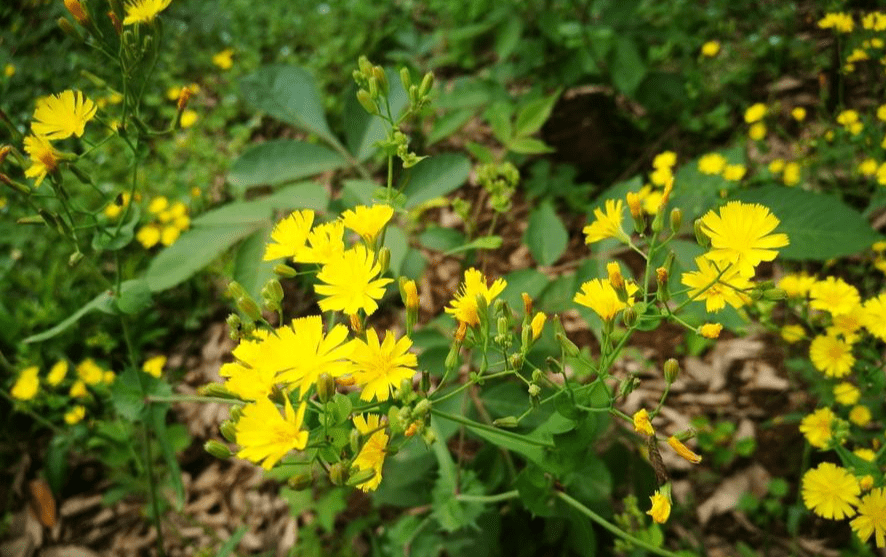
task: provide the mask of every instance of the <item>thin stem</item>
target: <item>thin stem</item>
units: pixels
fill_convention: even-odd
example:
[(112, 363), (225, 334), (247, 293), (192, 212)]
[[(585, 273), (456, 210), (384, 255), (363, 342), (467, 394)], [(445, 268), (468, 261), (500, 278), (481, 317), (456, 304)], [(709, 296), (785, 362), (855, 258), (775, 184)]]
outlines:
[(443, 412), (436, 409), (432, 408), (430, 412), (440, 418), (456, 422), (477, 429), (488, 431), (504, 437), (508, 437), (523, 443), (546, 448), (554, 448), (554, 443), (531, 438), (526, 436), (514, 433), (509, 431), (484, 424), (459, 416)]
[(491, 504), (512, 499), (519, 498), (519, 490), (511, 490), (513, 491), (504, 492), (499, 494), (491, 495), (456, 494), (455, 499), (459, 501), (480, 503), (487, 504)]

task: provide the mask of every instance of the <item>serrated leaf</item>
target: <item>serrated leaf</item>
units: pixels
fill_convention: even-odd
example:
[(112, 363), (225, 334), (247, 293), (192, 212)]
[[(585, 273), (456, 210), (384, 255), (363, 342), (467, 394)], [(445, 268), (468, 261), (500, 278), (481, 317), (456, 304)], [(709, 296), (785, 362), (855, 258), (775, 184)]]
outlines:
[(506, 145), (508, 150), (521, 154), (540, 154), (554, 152), (554, 149), (538, 139), (527, 137), (519, 137), (514, 139)]
[(446, 153), (425, 159), (408, 171), (404, 172), (404, 180), (407, 180), (404, 192), (408, 198), (405, 208), (411, 209), (433, 198), (444, 196), (459, 187), (467, 180), (470, 169), (470, 162), (468, 158), (459, 154)]
[(324, 146), (288, 139), (277, 139), (254, 145), (249, 148), (235, 160), (228, 175), (228, 181), (236, 195), (241, 195), (250, 188), (261, 185), (278, 185), (332, 170), (348, 166), (348, 161), (338, 153)]
[(531, 212), (523, 239), (537, 263), (542, 266), (548, 266), (557, 261), (566, 249), (568, 242), (568, 232), (550, 202), (546, 201), (542, 203)]
[(326, 121), (322, 102), (312, 75), (304, 68), (288, 65), (272, 65), (263, 67), (242, 79), (240, 85), (245, 100), (254, 107), (281, 121), (289, 123), (303, 130), (314, 133), (330, 142), (337, 142)]
[(757, 189), (739, 192), (734, 198), (749, 203), (758, 203), (768, 208), (781, 222), (773, 233), (786, 233), (790, 241), (790, 245), (779, 249), (779, 258), (794, 260), (808, 259), (822, 261), (833, 258), (851, 255), (869, 248), (872, 243), (882, 238), (861, 214), (841, 201), (838, 197), (779, 186), (768, 186)]
[(531, 101), (521, 108), (518, 114), (515, 126), (515, 136), (528, 136), (538, 131), (548, 119), (555, 104), (560, 94), (560, 89), (553, 93), (553, 94)]

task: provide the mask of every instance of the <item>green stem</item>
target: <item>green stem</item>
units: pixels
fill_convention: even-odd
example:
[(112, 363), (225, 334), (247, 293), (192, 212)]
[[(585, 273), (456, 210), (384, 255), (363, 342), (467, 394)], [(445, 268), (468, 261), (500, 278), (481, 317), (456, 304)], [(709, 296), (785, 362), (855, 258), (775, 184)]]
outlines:
[(245, 405), (247, 402), (237, 399), (210, 396), (190, 395), (176, 395), (162, 396), (150, 395), (145, 397), (145, 401), (151, 403), (166, 403), (189, 402), (212, 403), (210, 402), (226, 403), (240, 405)]
[(564, 492), (557, 492), (556, 496), (575, 509), (586, 516), (611, 533), (651, 553), (665, 557), (679, 557), (677, 554), (662, 548), (656, 547), (648, 543), (625, 532), (599, 515), (590, 510), (584, 505)]
[[(469, 381), (450, 392), (438, 398), (430, 399), (433, 404), (441, 402), (457, 394), (467, 388), (476, 383), (476, 381)], [(482, 380), (486, 380), (496, 378), (507, 375), (516, 374), (512, 369), (500, 372), (482, 376)]]
[(536, 439), (484, 424), (456, 415), (451, 414), (432, 408), (430, 412), (440, 418), (456, 422), (470, 427), (476, 429), (492, 432), (498, 435), (510, 438), (520, 442), (546, 448), (554, 448), (554, 444), (550, 442)]
[(480, 503), (487, 504), (491, 504), (511, 499), (519, 498), (519, 494), (518, 490), (511, 490), (513, 491), (504, 492), (499, 494), (491, 495), (456, 494), (455, 499), (459, 501)]

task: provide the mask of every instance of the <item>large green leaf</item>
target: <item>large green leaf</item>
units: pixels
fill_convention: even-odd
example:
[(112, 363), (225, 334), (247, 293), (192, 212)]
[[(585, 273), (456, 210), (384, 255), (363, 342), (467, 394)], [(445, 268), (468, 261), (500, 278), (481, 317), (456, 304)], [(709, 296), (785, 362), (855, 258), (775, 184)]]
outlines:
[(237, 195), (241, 194), (251, 187), (262, 185), (277, 185), (314, 175), (323, 172), (347, 166), (348, 162), (338, 153), (324, 146), (287, 139), (281, 139), (258, 144), (247, 149), (233, 164), (227, 179)]
[(560, 258), (568, 245), (568, 232), (550, 202), (546, 201), (542, 203), (531, 212), (523, 239), (537, 263), (542, 266), (550, 266)]
[(405, 207), (409, 209), (415, 207), (431, 199), (445, 195), (458, 188), (467, 180), (470, 169), (470, 162), (467, 157), (457, 154), (440, 154), (424, 160), (405, 172), (406, 185), (404, 193), (409, 197)]
[[(740, 182), (728, 181), (720, 175), (703, 174), (698, 169), (698, 158), (679, 168), (675, 175), (671, 206), (680, 208), (683, 214), (683, 221), (688, 228), (695, 219), (721, 202), (723, 194), (736, 188)], [(743, 146), (735, 146), (729, 149), (717, 152), (731, 164), (745, 164), (745, 159)]]
[(233, 277), (254, 299), (261, 299), (261, 290), (267, 281), (275, 276), (273, 270), (275, 261), (263, 261), (265, 246), (270, 236), (271, 226), (267, 225), (255, 231), (243, 241), (237, 250), (234, 264)]
[(546, 440), (538, 439), (534, 440), (518, 434), (464, 419), (460, 416), (446, 413), (435, 409), (431, 412), (437, 418), (462, 424), (472, 433), (485, 440), (501, 448), (515, 452), (522, 455), (531, 461), (542, 464), (545, 452), (542, 445), (553, 445)]
[(330, 142), (337, 142), (326, 121), (321, 99), (312, 75), (304, 68), (287, 65), (269, 65), (261, 68), (254, 73), (244, 77), (240, 82), (241, 90), (246, 101), (256, 108), (281, 121), (289, 123), (303, 130), (314, 133)]
[(611, 66), (613, 84), (623, 93), (629, 96), (633, 95), (645, 76), (646, 72), (646, 67), (636, 44), (632, 39), (622, 36), (615, 40), (615, 48)]
[(549, 117), (556, 101), (559, 97), (560, 91), (559, 89), (552, 94), (529, 102), (519, 110), (515, 126), (515, 136), (527, 136), (534, 133), (540, 129)]
[(853, 254), (865, 250), (874, 242), (882, 238), (861, 214), (845, 204), (837, 196), (809, 192), (780, 186), (767, 186), (762, 188), (741, 192), (733, 197), (745, 202), (759, 203), (770, 209), (781, 222), (775, 231), (787, 234), (791, 244), (779, 250), (781, 258), (795, 260), (809, 259), (814, 260), (824, 260)]

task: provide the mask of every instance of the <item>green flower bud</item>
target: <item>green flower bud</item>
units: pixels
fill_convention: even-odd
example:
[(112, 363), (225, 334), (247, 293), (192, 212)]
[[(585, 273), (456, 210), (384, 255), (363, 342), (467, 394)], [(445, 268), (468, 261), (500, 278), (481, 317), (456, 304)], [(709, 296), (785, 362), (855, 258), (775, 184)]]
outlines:
[(419, 96), (423, 97), (427, 96), (433, 86), (434, 81), (434, 77), (432, 73), (428, 71), (423, 78), (419, 91)]
[(399, 71), (401, 83), (406, 93), (412, 85), (410, 72), (408, 68), (404, 66)]
[(567, 355), (571, 357), (576, 357), (580, 355), (580, 351), (578, 347), (570, 340), (563, 334), (559, 333), (555, 333), (555, 338), (562, 348)]
[(227, 459), (233, 456), (233, 452), (225, 445), (216, 440), (208, 440), (204, 445), (204, 450), (213, 456), (220, 459)]
[(359, 454), (360, 448), (361, 432), (355, 428), (350, 430), (349, 437), (349, 445), (351, 450), (354, 455)]
[(248, 318), (253, 321), (262, 320), (262, 315), (261, 310), (257, 304), (252, 298), (247, 296), (248, 297), (242, 297), (237, 300), (236, 305), (239, 311), (243, 313)]
[(219, 383), (209, 383), (199, 387), (197, 391), (199, 395), (204, 396), (216, 397), (230, 399), (238, 399), (238, 397), (234, 395), (223, 385)]
[(697, 219), (694, 223), (694, 232), (696, 240), (699, 246), (706, 249), (710, 246), (710, 239), (705, 232), (702, 223), (701, 219)]
[(422, 399), (414, 406), (414, 413), (413, 413), (416, 418), (422, 418), (431, 411), (431, 402), (427, 399)]
[(682, 211), (678, 208), (673, 208), (670, 214), (670, 222), (671, 230), (673, 234), (677, 234), (681, 228), (682, 222)]
[(220, 427), (220, 431), (222, 435), (227, 441), (232, 443), (236, 443), (236, 424), (230, 420), (226, 420), (222, 422)]
[(536, 369), (532, 371), (531, 380), (534, 384), (540, 382), (543, 378), (543, 374), (540, 370)]
[(305, 473), (293, 476), (288, 479), (287, 483), (290, 488), (296, 491), (300, 491), (304, 490), (308, 488), (312, 485), (312, 477), (310, 473)]
[(292, 278), (297, 276), (297, 271), (293, 268), (285, 264), (281, 263), (274, 266), (273, 271), (276, 275), (282, 278)]
[(635, 374), (631, 374), (623, 380), (622, 380), (619, 386), (619, 397), (624, 398), (634, 391), (640, 384), (639, 378)]
[(541, 389), (538, 385), (533, 383), (528, 386), (528, 392), (531, 397), (537, 397), (541, 393)]
[(379, 111), (378, 107), (369, 92), (361, 88), (356, 95), (358, 101), (361, 105), (369, 114), (374, 115), (378, 115)]
[(242, 406), (238, 405), (234, 405), (229, 408), (229, 414), (230, 420), (235, 421), (233, 422), (238, 422), (242, 414)]
[(428, 446), (432, 445), (436, 440), (436, 436), (431, 429), (427, 428), (421, 434), (424, 441)]
[(334, 380), (328, 373), (321, 373), (317, 380), (317, 392), (319, 400), (324, 404), (330, 401), (336, 391)]
[(633, 327), (636, 324), (638, 317), (636, 310), (632, 307), (628, 306), (623, 312), (622, 317), (624, 325), (629, 328)]
[(373, 76), (377, 82), (380, 91), (383, 96), (387, 97), (389, 94), (389, 85), (386, 73), (381, 66), (375, 66), (373, 69)]
[(509, 330), (509, 323), (506, 317), (499, 317), (497, 320), (497, 334), (503, 337), (508, 334)]
[(345, 484), (348, 479), (349, 474), (344, 464), (340, 462), (332, 465), (329, 470), (329, 477), (332, 484), (340, 486)]
[(226, 296), (234, 300), (238, 300), (240, 298), (249, 297), (249, 295), (245, 289), (236, 281), (232, 281), (228, 283), (225, 293)]
[(372, 72), (373, 67), (371, 63), (365, 55), (361, 55), (358, 59), (358, 66), (361, 73), (368, 77)]
[(763, 295), (764, 299), (772, 301), (777, 301), (785, 299), (787, 296), (786, 290), (775, 288), (763, 290)]
[(502, 428), (516, 428), (519, 424), (517, 418), (513, 416), (508, 416), (500, 418), (494, 420), (493, 423), (494, 426)]
[(373, 479), (376, 473), (374, 469), (370, 468), (368, 469), (364, 469), (357, 471), (347, 479), (346, 485), (352, 487), (356, 487), (360, 485)]
[(510, 360), (511, 367), (518, 370), (522, 368), (523, 364), (523, 355), (519, 352), (511, 355)]
[(664, 367), (664, 373), (666, 381), (669, 384), (673, 383), (679, 375), (680, 371), (680, 366), (678, 361), (674, 358), (670, 358), (665, 362)]
[(445, 367), (447, 371), (452, 371), (460, 362), (460, 343), (455, 343), (450, 349), (450, 350), (445, 361)]
[(378, 262), (381, 269), (379, 274), (382, 275), (388, 270), (390, 263), (391, 254), (390, 249), (386, 247), (382, 247), (378, 252)]

